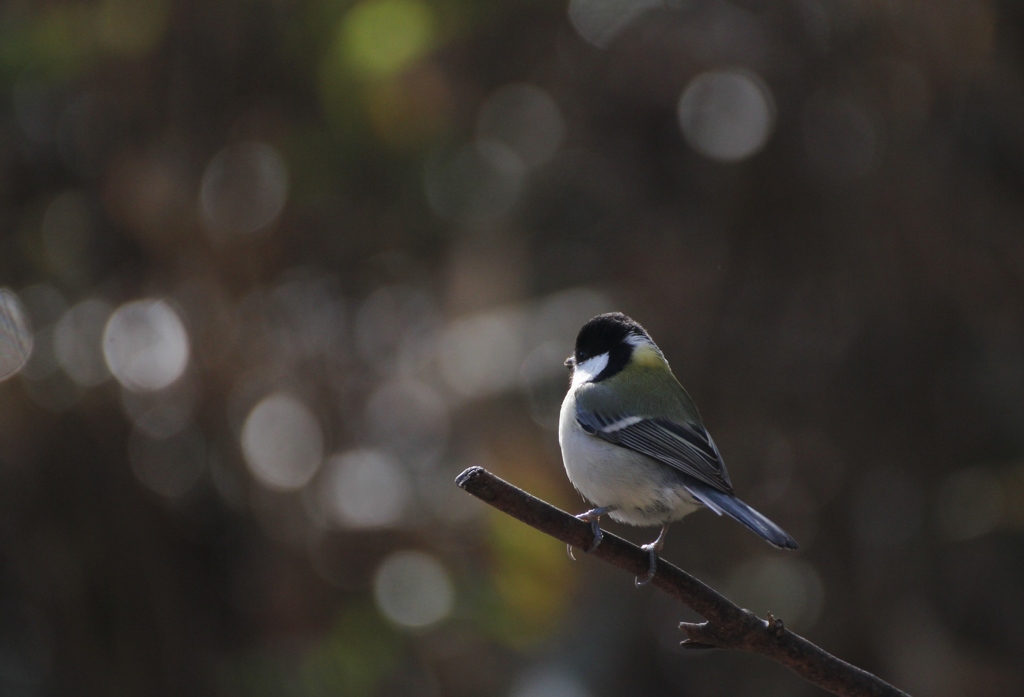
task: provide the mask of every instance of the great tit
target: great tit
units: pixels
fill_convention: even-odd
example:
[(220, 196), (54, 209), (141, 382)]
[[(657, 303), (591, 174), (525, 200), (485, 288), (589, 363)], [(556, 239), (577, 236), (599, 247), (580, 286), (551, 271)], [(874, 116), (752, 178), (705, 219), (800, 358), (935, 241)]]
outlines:
[(572, 371), (572, 382), (560, 410), (559, 441), (568, 478), (577, 490), (596, 507), (576, 517), (592, 524), (595, 537), (591, 552), (603, 539), (598, 520), (605, 514), (615, 521), (636, 526), (662, 526), (656, 540), (642, 547), (650, 554), (650, 570), (643, 584), (652, 579), (669, 524), (703, 507), (728, 515), (779, 548), (796, 549), (798, 544), (785, 531), (736, 497), (721, 454), (702, 422), (695, 404), (673, 374), (663, 354), (641, 325), (620, 312), (594, 316), (579, 330), (573, 355), (564, 362)]

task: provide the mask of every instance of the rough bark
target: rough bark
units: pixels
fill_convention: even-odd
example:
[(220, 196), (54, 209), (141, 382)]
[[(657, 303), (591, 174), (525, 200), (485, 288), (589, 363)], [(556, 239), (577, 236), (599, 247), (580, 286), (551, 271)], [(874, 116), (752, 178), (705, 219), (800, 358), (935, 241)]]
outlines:
[[(809, 641), (785, 628), (782, 620), (769, 613), (767, 621), (739, 607), (708, 585), (660, 558), (651, 584), (683, 603), (705, 618), (705, 622), (679, 624), (688, 637), (681, 644), (687, 648), (717, 648), (741, 650), (763, 655), (785, 666), (810, 682), (842, 697), (909, 697), (905, 693), (871, 674), (835, 657)], [(471, 467), (455, 479), (458, 486), (479, 499), (536, 529), (578, 549), (587, 550), (593, 545), (591, 525), (527, 493), (479, 467)], [(605, 531), (603, 541), (591, 555), (638, 576), (646, 576), (649, 565), (649, 555), (636, 545)]]

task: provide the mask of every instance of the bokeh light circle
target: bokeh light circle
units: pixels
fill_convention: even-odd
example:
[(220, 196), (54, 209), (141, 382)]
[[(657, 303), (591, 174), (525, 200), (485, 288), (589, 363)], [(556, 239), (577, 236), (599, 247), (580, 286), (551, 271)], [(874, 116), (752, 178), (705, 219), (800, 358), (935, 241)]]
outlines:
[(701, 74), (694, 78), (681, 96), (678, 107), (678, 119), (687, 142), (696, 151), (709, 158), (725, 162), (735, 162), (748, 158), (760, 150), (768, 140), (774, 121), (774, 101), (768, 88), (757, 76), (747, 72), (729, 71), (715, 71)]
[(817, 569), (810, 563), (795, 559), (766, 558), (749, 560), (737, 567), (729, 583), (729, 595), (743, 607), (747, 607), (760, 614), (770, 611), (785, 619), (787, 625), (802, 631), (811, 628), (818, 619), (824, 606), (824, 584)]
[(248, 414), (241, 433), (241, 445), (245, 460), (253, 476), (265, 487), (276, 490), (296, 490), (306, 485), (321, 466), (324, 448), (323, 435), (319, 421), (302, 401), (288, 394), (277, 393), (264, 398)]
[(563, 141), (565, 133), (565, 123), (560, 109), (554, 99), (544, 90), (534, 85), (525, 83), (514, 83), (499, 88), (484, 103), (478, 116), (477, 133), (480, 138), (501, 142), (510, 148), (530, 167), (538, 167), (549, 161), (555, 154)]
[(454, 605), (454, 590), (449, 574), (443, 565), (433, 556), (417, 551), (400, 551), (392, 554), (383, 561), (375, 576), (373, 587), (375, 601), (382, 614), (388, 619), (401, 627), (415, 629), (435, 624), (449, 615)]
[(190, 342), (185, 326), (173, 308), (165, 301), (157, 299), (145, 299), (127, 303), (116, 310), (107, 323), (103, 336), (103, 353), (111, 373), (127, 389), (146, 392), (162, 389), (172, 384), (183, 374), (190, 358)]
[(568, 12), (571, 23), (580, 36), (593, 45), (604, 48), (631, 23), (648, 11), (662, 6), (662, 0), (570, 0)]
[(200, 192), (200, 210), (208, 230), (218, 239), (231, 235), (249, 235), (266, 229), (279, 217), (286, 203), (288, 191), (288, 171), (283, 159), (273, 146), (265, 142), (252, 141), (232, 145), (219, 152), (209, 163), (203, 175)]
[(339, 44), (346, 60), (356, 72), (365, 77), (378, 78), (394, 74), (422, 56), (432, 46), (435, 30), (435, 19), (430, 6), (420, 0), (369, 0), (355, 6), (345, 18), (340, 26)]
[(126, 416), (132, 421), (137, 429), (156, 439), (166, 438), (178, 432), (190, 424), (199, 394), (196, 385), (183, 378), (167, 389), (156, 392), (135, 392), (124, 388), (121, 392), (121, 404)]
[(568, 373), (563, 363), (569, 352), (555, 342), (547, 342), (536, 348), (523, 360), (519, 373), (519, 386), (526, 397), (530, 413), (536, 422), (548, 430), (557, 431), (562, 401), (565, 395)]
[(407, 464), (422, 467), (433, 464), (442, 453), (450, 431), (450, 420), (447, 406), (439, 394), (427, 385), (413, 380), (390, 381), (377, 389), (368, 401), (366, 411), (368, 427), (376, 442), (386, 446), (401, 457)]
[(591, 697), (591, 694), (581, 679), (576, 675), (566, 670), (554, 666), (550, 666), (539, 670), (530, 671), (520, 679), (511, 692), (511, 697)]
[(509, 388), (516, 384), (522, 359), (522, 344), (521, 329), (523, 318), (513, 313), (495, 313), (480, 314), (457, 320), (447, 328), (440, 340), (439, 360), (441, 373), (448, 385), (456, 394), (468, 398), (474, 398), (496, 393)]
[(434, 211), (443, 218), (457, 222), (476, 222), (499, 216), (507, 212), (517, 200), (523, 184), (526, 168), (518, 154), (504, 144), (489, 140), (481, 140), (448, 153), (435, 157), (427, 165), (424, 182), (428, 202)]
[(429, 293), (421, 289), (403, 286), (383, 286), (374, 291), (361, 305), (356, 314), (354, 325), (356, 347), (360, 357), (383, 374), (390, 375), (401, 369), (402, 353), (407, 353), (410, 345), (425, 350), (431, 343), (431, 336), (440, 320), (436, 303)]
[(11, 291), (0, 287), (0, 380), (7, 379), (22, 369), (31, 356), (33, 345), (33, 335), (25, 310), (17, 296)]
[(93, 297), (77, 304), (64, 313), (54, 327), (53, 340), (53, 350), (58, 363), (73, 381), (82, 386), (92, 386), (100, 384), (109, 378), (110, 374), (103, 349), (104, 344), (103, 337), (113, 309), (105, 302)]
[(378, 450), (358, 450), (329, 458), (325, 474), (320, 481), (320, 491), (324, 507), (334, 521), (344, 526), (356, 528), (379, 528), (392, 526), (400, 522), (411, 500), (412, 488), (408, 475), (394, 458)]

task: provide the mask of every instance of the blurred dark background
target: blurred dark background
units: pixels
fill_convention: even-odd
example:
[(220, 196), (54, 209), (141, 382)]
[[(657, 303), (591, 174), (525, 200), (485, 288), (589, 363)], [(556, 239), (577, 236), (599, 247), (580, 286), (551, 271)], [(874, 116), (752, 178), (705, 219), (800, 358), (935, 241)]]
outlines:
[[(624, 575), (486, 509), (452, 485), (462, 468), (479, 464), (575, 513), (586, 508), (563, 474), (554, 427), (567, 380), (562, 364), (580, 324), (598, 311), (623, 310), (647, 326), (700, 406), (742, 497), (795, 535), (802, 549), (781, 554), (734, 523), (702, 512), (673, 527), (664, 555), (761, 615), (769, 610), (833, 653), (920, 695), (1021, 695), (1024, 682), (1024, 15), (1017, 2), (822, 0), (494, 0), (9, 0), (0, 7), (0, 356), (0, 570), (0, 695), (98, 695), (606, 697), (612, 695), (822, 695), (782, 668), (752, 655), (681, 652), (676, 623), (694, 615)], [(657, 532), (608, 526), (639, 543)]]

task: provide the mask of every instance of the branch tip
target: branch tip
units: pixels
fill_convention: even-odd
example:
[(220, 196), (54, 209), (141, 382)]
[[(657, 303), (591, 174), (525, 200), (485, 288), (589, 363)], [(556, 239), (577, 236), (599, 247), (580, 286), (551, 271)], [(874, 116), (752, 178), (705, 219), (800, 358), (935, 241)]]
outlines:
[(468, 481), (485, 471), (481, 466), (471, 466), (458, 475), (455, 480), (456, 485), (465, 490)]
[(456, 485), (469, 493), (482, 500), (489, 503), (494, 501), (497, 497), (497, 493), (491, 484), (494, 477), (482, 467), (478, 466), (472, 466), (463, 471), (455, 480)]
[(681, 647), (688, 650), (711, 649), (718, 649), (718, 646), (711, 644), (702, 643), (687, 639), (679, 643)]

